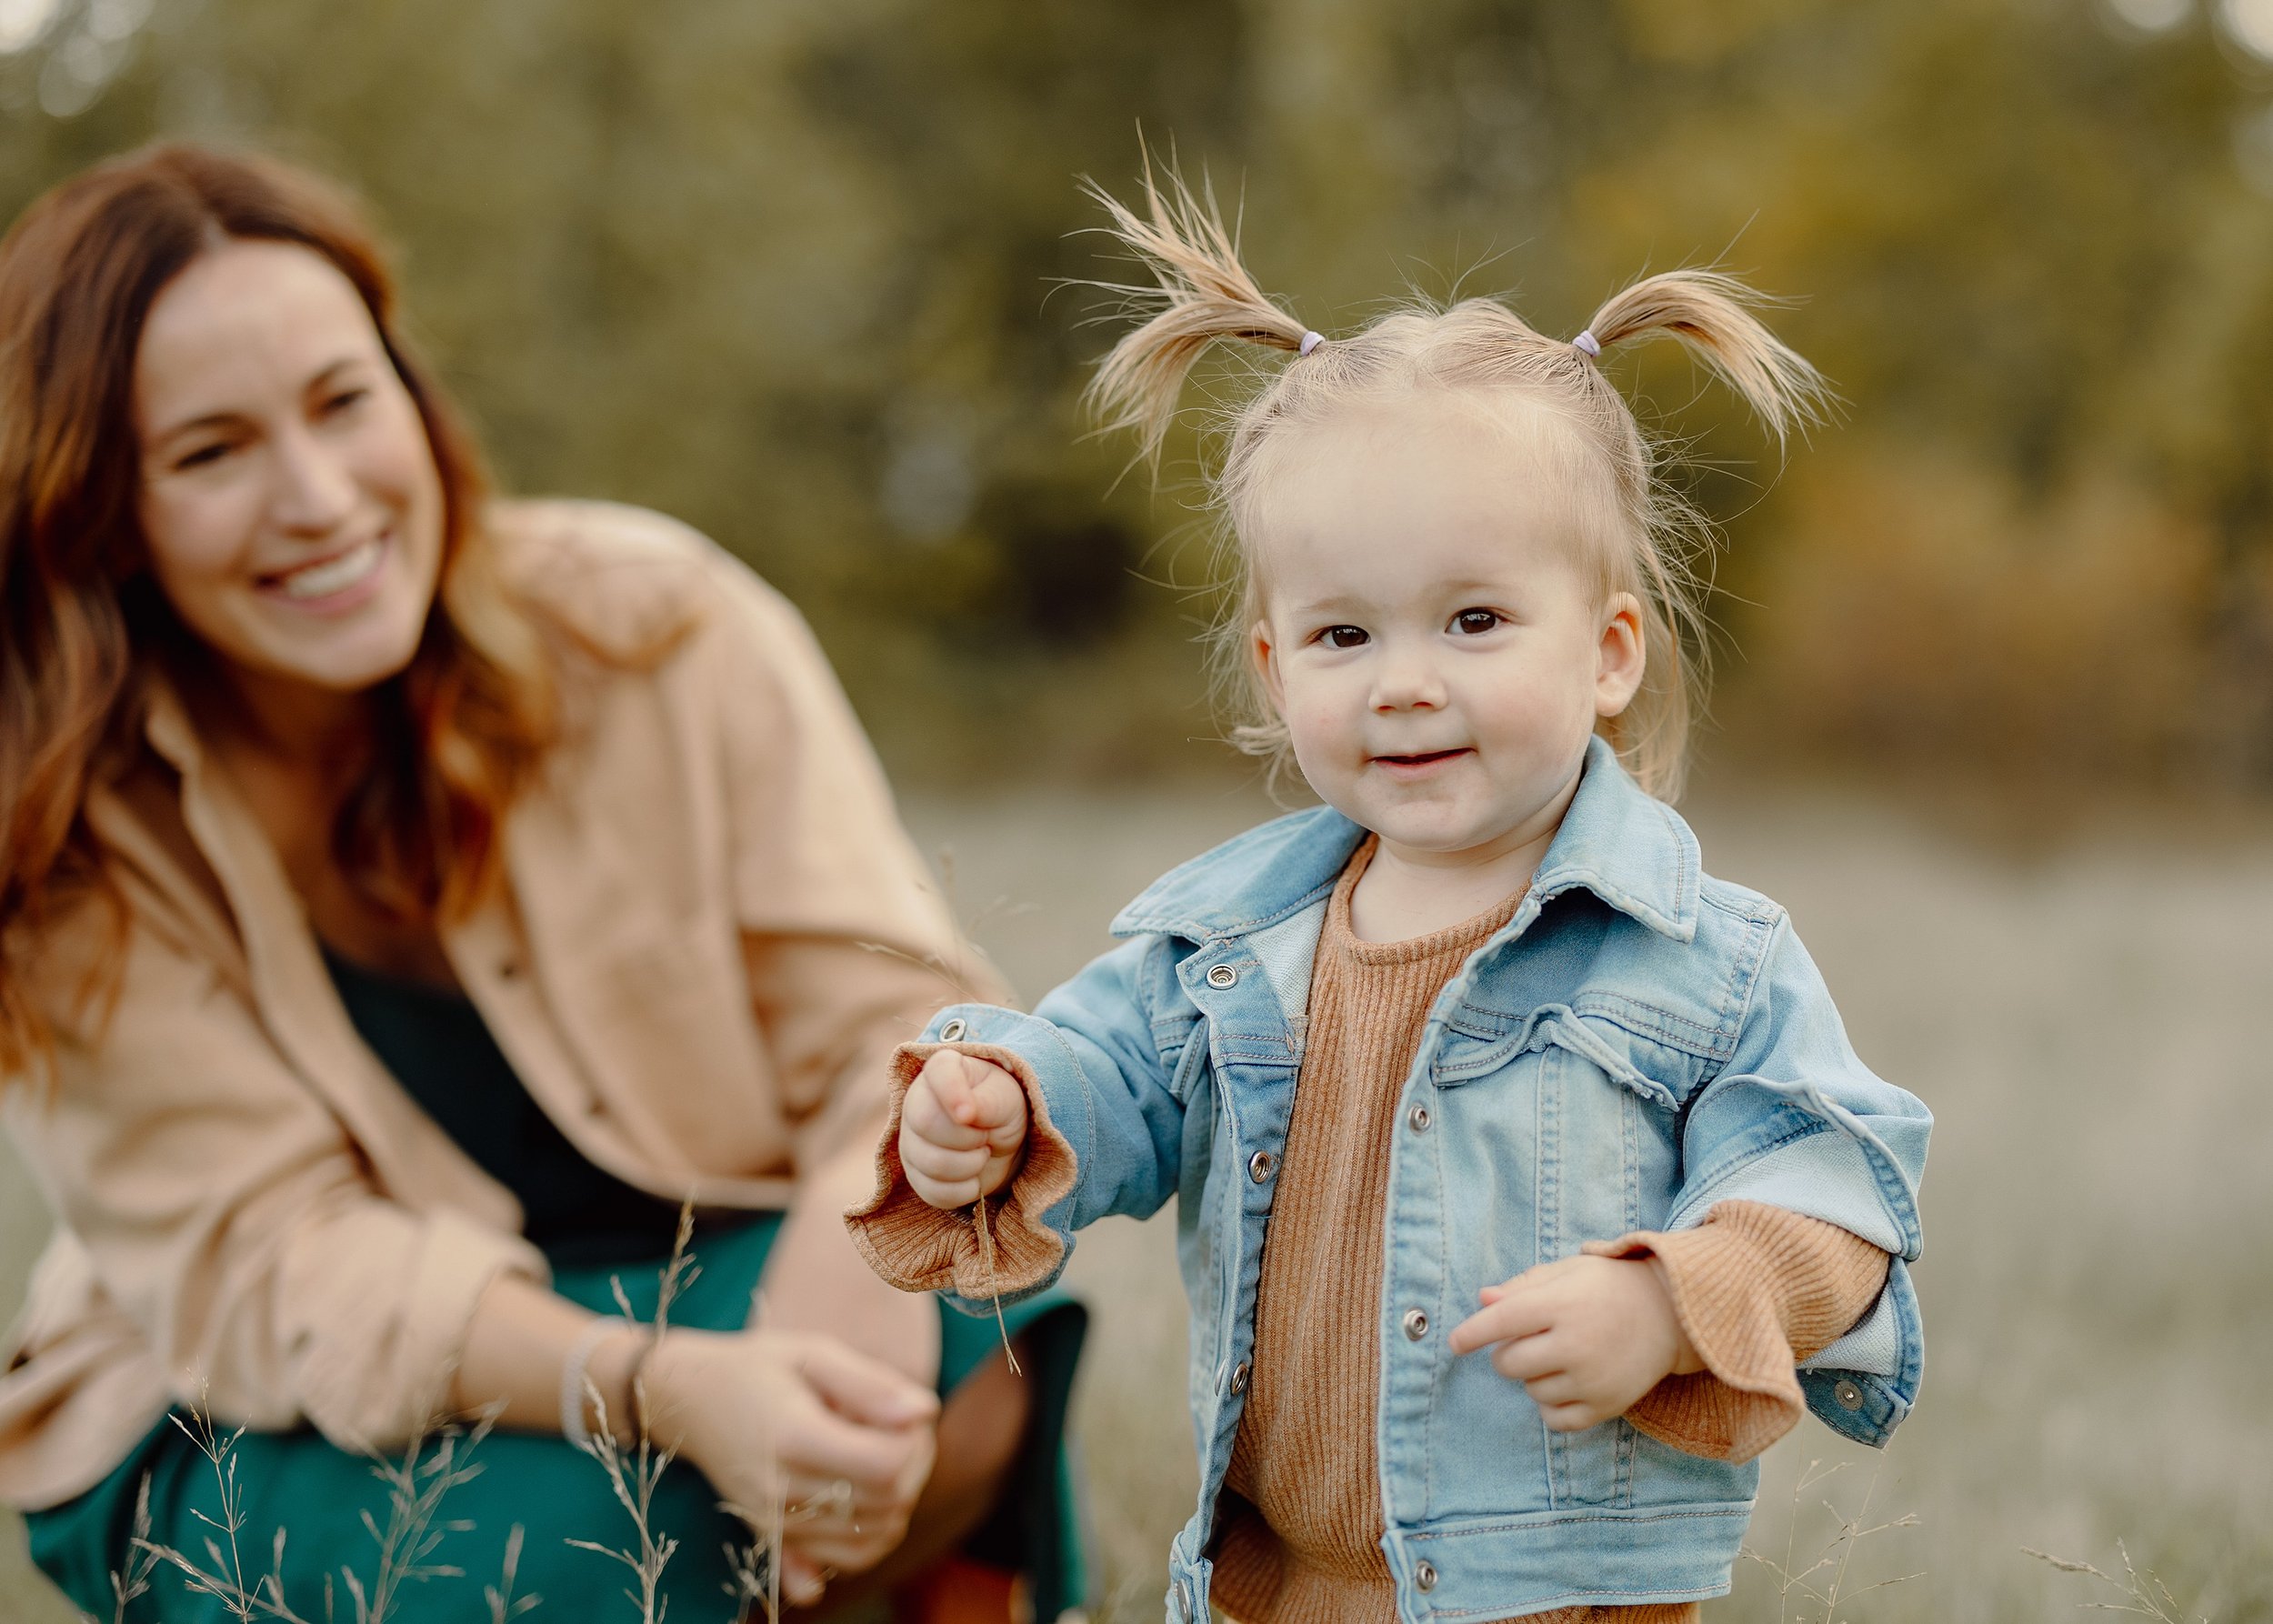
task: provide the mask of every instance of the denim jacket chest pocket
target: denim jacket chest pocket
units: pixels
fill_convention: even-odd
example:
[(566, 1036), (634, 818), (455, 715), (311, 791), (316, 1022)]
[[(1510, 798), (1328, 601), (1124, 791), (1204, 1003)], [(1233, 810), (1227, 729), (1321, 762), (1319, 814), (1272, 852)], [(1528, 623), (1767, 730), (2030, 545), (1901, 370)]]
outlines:
[(1474, 1259), (1477, 1267), (1507, 1268), (1480, 1284), (1575, 1254), (1583, 1243), (1661, 1224), (1679, 1182), (1681, 1106), (1699, 1079), (1697, 1062), (1606, 1018), (1558, 1002), (1513, 1018), (1463, 1005), (1449, 1017), (1429, 1068), (1446, 1137), (1443, 1153), (1447, 1192), (1466, 1212), (1494, 1215), (1481, 1228), (1492, 1231), (1491, 1257)]

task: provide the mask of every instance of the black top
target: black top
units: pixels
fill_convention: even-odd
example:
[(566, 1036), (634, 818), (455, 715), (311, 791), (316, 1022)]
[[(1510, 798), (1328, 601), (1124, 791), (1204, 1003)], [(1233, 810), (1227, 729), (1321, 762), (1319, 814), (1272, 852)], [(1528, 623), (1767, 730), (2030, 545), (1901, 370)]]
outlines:
[(525, 1210), (525, 1234), (559, 1267), (627, 1262), (660, 1258), (671, 1250), (678, 1208), (616, 1178), (580, 1153), (530, 1096), (473, 1003), (462, 993), (369, 969), (325, 948), (324, 960), (356, 1032), (403, 1087), (473, 1160), (516, 1195)]

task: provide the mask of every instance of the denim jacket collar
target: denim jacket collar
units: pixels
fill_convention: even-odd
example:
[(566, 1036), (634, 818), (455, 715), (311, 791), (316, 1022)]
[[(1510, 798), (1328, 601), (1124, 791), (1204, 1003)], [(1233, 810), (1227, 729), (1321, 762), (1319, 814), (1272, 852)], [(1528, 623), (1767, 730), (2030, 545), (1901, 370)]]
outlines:
[[(1605, 739), (1590, 738), (1579, 787), (1529, 889), (1540, 902), (1572, 888), (1585, 888), (1607, 904), (1674, 940), (1689, 941), (1697, 931), (1701, 863), (1697, 841), (1680, 817), (1634, 783)], [(1129, 904), (1112, 923), (1115, 935), (1163, 934), (1201, 942), (1252, 932), (1285, 919), (1328, 893), (1367, 832), (1332, 807), (1321, 807), (1272, 821), (1170, 871)]]

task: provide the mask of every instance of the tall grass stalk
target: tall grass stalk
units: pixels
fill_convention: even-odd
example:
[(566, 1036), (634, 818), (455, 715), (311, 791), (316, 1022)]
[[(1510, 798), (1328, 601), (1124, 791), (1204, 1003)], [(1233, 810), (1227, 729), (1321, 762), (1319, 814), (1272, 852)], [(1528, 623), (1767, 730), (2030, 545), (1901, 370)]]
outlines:
[(2122, 1594), (2122, 1599), (2115, 1601), (2096, 1600), (2078, 1603), (2082, 1609), (2130, 1614), (2158, 1620), (2159, 1624), (2212, 1624), (2208, 1614), (2188, 1615), (2161, 1579), (2150, 1570), (2140, 1570), (2133, 1564), (2124, 1542), (2118, 1539), (2116, 1545), (2124, 1572), (2120, 1579), (2090, 1564), (2059, 1558), (2025, 1546), (2022, 1552), (2062, 1572), (2081, 1574)]
[(1843, 1624), (1837, 1610), (1860, 1595), (1924, 1576), (1920, 1573), (1905, 1574), (1851, 1589), (1847, 1584), (1854, 1555), (1864, 1539), (1919, 1524), (1915, 1513), (1874, 1524), (1868, 1520), (1879, 1475), (1874, 1470), (1858, 1508), (1850, 1515), (1827, 1498), (1818, 1503), (1832, 1519), (1833, 1534), (1806, 1567), (1799, 1567), (1798, 1532), (1802, 1516), (1802, 1496), (1846, 1469), (1844, 1463), (1826, 1469), (1820, 1460), (1811, 1460), (1794, 1486), (1785, 1555), (1780, 1562), (1746, 1545), (1740, 1555), (1767, 1569), (1777, 1587), (1778, 1624)]
[(492, 1624), (507, 1624), (540, 1604), (540, 1597), (515, 1598), (513, 1593), (525, 1532), (522, 1525), (515, 1523), (509, 1530), (501, 1565), (501, 1578), (498, 1585), (485, 1587), (484, 1594)]
[[(384, 1526), (366, 1510), (360, 1517), (379, 1550), (370, 1583), (343, 1565), (338, 1577), (354, 1604), (354, 1624), (389, 1624), (405, 1587), (434, 1579), (463, 1577), (463, 1569), (430, 1560), (445, 1536), (472, 1526), (438, 1519), (443, 1498), (483, 1469), (466, 1459), (494, 1425), (494, 1412), (480, 1416), (469, 1428), (448, 1424), (416, 1436), (397, 1460), (373, 1454), (373, 1472), (387, 1488), (387, 1519)], [(129, 1600), (147, 1592), (149, 1573), (160, 1562), (176, 1569), (190, 1592), (214, 1598), (238, 1624), (265, 1619), (282, 1624), (313, 1624), (286, 1603), (284, 1578), (287, 1530), (276, 1529), (266, 1571), (248, 1575), (239, 1540), (245, 1525), (235, 1449), (245, 1429), (221, 1435), (203, 1401), (174, 1422), (211, 1465), (220, 1496), (219, 1517), (194, 1509), (191, 1515), (212, 1530), (204, 1540), (205, 1561), (149, 1537), (147, 1477), (141, 1487), (129, 1569), (112, 1578), (121, 1621)], [(329, 1573), (324, 1575), (324, 1624), (335, 1624), (335, 1591)]]
[[(634, 1547), (617, 1548), (577, 1539), (567, 1543), (618, 1561), (631, 1571), (633, 1587), (624, 1593), (638, 1610), (642, 1624), (665, 1624), (669, 1599), (661, 1593), (662, 1576), (679, 1543), (674, 1537), (656, 1532), (652, 1521), (653, 1493), (674, 1458), (671, 1450), (654, 1447), (643, 1420), (647, 1412), (644, 1361), (634, 1379), (632, 1409), (636, 1442), (627, 1450), (615, 1441), (605, 1396), (588, 1377), (584, 1390), (598, 1421), (585, 1449), (606, 1474), (613, 1492), (634, 1523)], [(667, 1333), (670, 1309), (676, 1298), (700, 1274), (690, 1249), (694, 1210), (690, 1200), (682, 1206), (672, 1252), (662, 1272), (652, 1329), (657, 1343)], [(637, 1320), (620, 1280), (610, 1281), (619, 1311), (626, 1320)]]
[(125, 1569), (113, 1571), (110, 1576), (115, 1602), (112, 1624), (127, 1624), (128, 1605), (149, 1592), (149, 1579), (160, 1559), (147, 1542), (152, 1525), (149, 1509), (150, 1480), (146, 1473), (138, 1488), (129, 1558)]

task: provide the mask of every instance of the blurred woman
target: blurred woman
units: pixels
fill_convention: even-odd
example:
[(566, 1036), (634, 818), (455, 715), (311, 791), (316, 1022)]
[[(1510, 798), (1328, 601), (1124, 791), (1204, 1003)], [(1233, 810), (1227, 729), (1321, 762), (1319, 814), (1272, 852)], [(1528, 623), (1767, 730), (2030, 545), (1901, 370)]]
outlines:
[[(79, 1606), (108, 1616), (147, 1483), (148, 1538), (205, 1564), (210, 1517), (259, 1569), (282, 1529), (284, 1598), (311, 1618), (339, 1569), (371, 1574), (388, 1507), (365, 1452), (398, 1458), (446, 1414), (496, 1417), (439, 1519), (468, 1523), (424, 1560), (465, 1570), (419, 1585), (421, 1619), (485, 1619), (512, 1529), (524, 1529), (516, 1589), (564, 1604), (623, 1570), (568, 1540), (639, 1550), (602, 1468), (571, 1450), (645, 1437), (681, 1456), (656, 1492), (652, 1533), (679, 1540), (662, 1579), (676, 1619), (727, 1616), (745, 1514), (781, 1541), (777, 1577), (796, 1602), (889, 1593), (909, 1615), (1008, 1616), (1015, 1572), (1045, 1619), (1076, 1595), (1057, 1444), (1080, 1313), (1060, 1301), (1012, 1317), (1030, 1378), (1014, 1377), (996, 1329), (882, 1287), (854, 1258), (838, 1214), (866, 1192), (888, 1052), (946, 997), (991, 994), (896, 819), (880, 770), (809, 633), (784, 600), (702, 538), (658, 516), (605, 505), (490, 501), (469, 436), (402, 337), (384, 260), (353, 206), (311, 175), (179, 145), (132, 155), (69, 181), (31, 207), (0, 245), (0, 1051), (8, 1125), (58, 1219), (0, 1379), (0, 1499), (26, 1510), (35, 1559)], [(647, 1324), (685, 1202), (697, 1268), (660, 1339)], [(173, 1622), (225, 1614), (163, 1565), (141, 1607)], [(185, 1410), (235, 1429), (234, 1494), (175, 1420)]]

